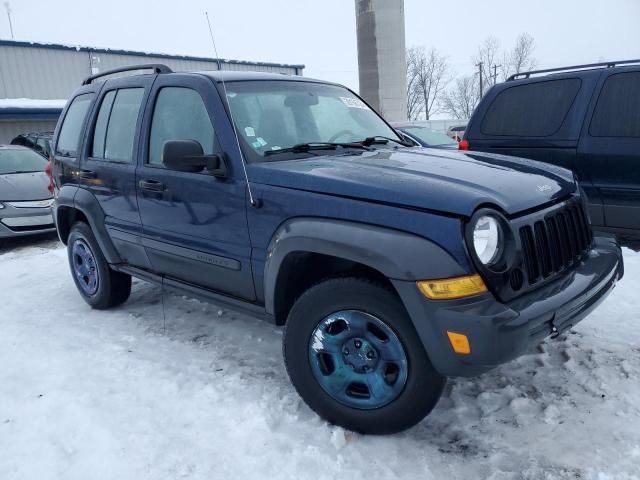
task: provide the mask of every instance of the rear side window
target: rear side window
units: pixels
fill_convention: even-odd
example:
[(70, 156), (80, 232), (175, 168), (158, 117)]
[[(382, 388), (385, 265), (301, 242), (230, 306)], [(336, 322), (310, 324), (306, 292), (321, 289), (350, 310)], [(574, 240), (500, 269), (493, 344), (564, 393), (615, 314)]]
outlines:
[(596, 106), (589, 131), (592, 136), (599, 137), (640, 137), (640, 72), (613, 74), (606, 80)]
[(49, 140), (48, 140), (44, 138), (38, 138), (37, 141), (37, 146), (39, 146), (43, 152), (44, 153), (48, 156), (49, 152), (50, 154), (50, 149)]
[(71, 157), (76, 157), (81, 132), (94, 94), (83, 94), (74, 98), (64, 118), (57, 141), (56, 148), (56, 154)]
[(481, 131), (484, 135), (499, 136), (544, 137), (550, 136), (559, 130), (576, 97), (581, 85), (581, 79), (560, 79), (533, 83), (511, 87), (499, 93), (490, 106), (481, 125)]
[(138, 116), (144, 93), (144, 88), (127, 88), (108, 92), (104, 97), (98, 113), (94, 134), (91, 157), (120, 162), (131, 162), (133, 157), (133, 149)]
[(94, 133), (92, 151), (91, 156), (97, 158), (104, 158), (104, 149), (106, 136), (107, 126), (113, 103), (116, 94), (115, 90), (108, 92), (103, 98), (96, 122)]
[(214, 129), (202, 98), (197, 91), (182, 87), (164, 87), (159, 91), (155, 105), (152, 121), (149, 150), (149, 164), (161, 165), (162, 151), (164, 143), (169, 140), (194, 140), (200, 143), (204, 154), (212, 154), (214, 150)]

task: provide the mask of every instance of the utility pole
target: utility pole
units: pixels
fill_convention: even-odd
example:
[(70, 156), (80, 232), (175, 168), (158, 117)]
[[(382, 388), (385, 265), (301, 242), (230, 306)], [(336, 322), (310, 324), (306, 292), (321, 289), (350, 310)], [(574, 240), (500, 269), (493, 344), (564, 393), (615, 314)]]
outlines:
[(14, 39), (14, 34), (12, 25), (11, 14), (11, 10), (10, 5), (8, 1), (7, 0), (4, 4), (6, 11), (8, 19), (10, 30), (10, 32), (12, 40)]
[(475, 65), (479, 68), (479, 88), (480, 98), (484, 97), (483, 96), (483, 62), (479, 62), (479, 63)]
[(494, 63), (493, 68), (494, 71), (493, 76), (493, 85), (496, 85), (497, 81), (497, 68), (501, 67), (503, 65), (495, 65)]

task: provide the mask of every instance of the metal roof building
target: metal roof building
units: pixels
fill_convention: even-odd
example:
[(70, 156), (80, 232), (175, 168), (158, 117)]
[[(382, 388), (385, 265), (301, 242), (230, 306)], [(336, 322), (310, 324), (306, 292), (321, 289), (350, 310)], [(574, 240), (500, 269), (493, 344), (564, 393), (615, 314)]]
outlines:
[[(6, 40), (0, 40), (0, 99), (7, 99), (4, 103), (0, 102), (0, 144), (7, 143), (18, 134), (38, 130), (53, 130), (57, 118), (61, 110), (56, 113), (49, 108), (45, 110), (35, 102), (27, 100), (63, 100), (68, 98), (87, 76), (114, 68), (144, 63), (163, 63), (175, 71), (189, 71), (218, 70), (218, 60), (213, 58), (88, 47)], [(286, 64), (219, 59), (223, 70), (256, 71), (297, 75), (302, 75), (305, 65), (293, 64)]]

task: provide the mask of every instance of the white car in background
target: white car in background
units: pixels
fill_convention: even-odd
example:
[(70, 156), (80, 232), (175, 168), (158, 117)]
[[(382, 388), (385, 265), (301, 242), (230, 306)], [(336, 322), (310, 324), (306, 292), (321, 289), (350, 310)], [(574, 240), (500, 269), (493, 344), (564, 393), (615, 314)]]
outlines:
[(459, 142), (463, 139), (466, 128), (466, 125), (457, 125), (459, 126), (454, 126), (450, 127), (447, 131), (447, 135), (451, 138)]

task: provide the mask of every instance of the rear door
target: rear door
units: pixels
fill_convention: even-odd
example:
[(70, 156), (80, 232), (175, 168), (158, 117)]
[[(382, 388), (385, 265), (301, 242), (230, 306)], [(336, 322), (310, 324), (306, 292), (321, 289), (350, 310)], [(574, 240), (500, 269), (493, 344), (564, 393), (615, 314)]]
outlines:
[(105, 216), (105, 225), (119, 254), (128, 263), (149, 269), (149, 263), (140, 240), (142, 229), (136, 195), (136, 162), (139, 145), (139, 131), (143, 108), (155, 75), (139, 75), (107, 81), (100, 93), (91, 117), (79, 175), (81, 184), (92, 192), (99, 202)]
[(604, 74), (599, 86), (599, 94), (595, 96), (581, 138), (579, 148), (579, 160), (588, 172), (594, 185), (603, 200), (605, 227), (615, 229), (640, 230), (640, 67), (628, 67), (623, 70), (615, 70)]
[(53, 156), (55, 161), (53, 173), (59, 185), (75, 184), (79, 183), (78, 172), (82, 146), (87, 123), (86, 121), (100, 86), (94, 84), (90, 84), (79, 89), (66, 105), (56, 127)]
[[(145, 118), (143, 131), (144, 145), (138, 176), (138, 197), (143, 227), (143, 243), (154, 270), (165, 275), (212, 290), (249, 300), (255, 299), (250, 260), (251, 250), (246, 213), (246, 180), (234, 170), (220, 144), (218, 131), (229, 131), (227, 118), (219, 96), (211, 80), (203, 76), (173, 74), (159, 76), (153, 87)], [(217, 154), (227, 159), (228, 175), (224, 178), (216, 178), (206, 169), (198, 173), (167, 170), (162, 163), (162, 151), (164, 143), (169, 140), (194, 140), (199, 142), (205, 154)]]

